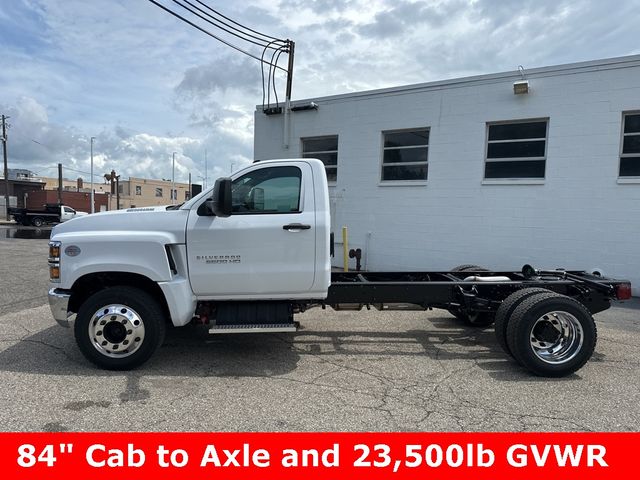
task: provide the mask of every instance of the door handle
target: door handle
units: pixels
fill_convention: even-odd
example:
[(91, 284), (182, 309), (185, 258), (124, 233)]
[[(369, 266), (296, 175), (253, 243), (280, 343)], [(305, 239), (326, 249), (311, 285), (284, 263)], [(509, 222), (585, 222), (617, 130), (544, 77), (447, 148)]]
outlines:
[(311, 226), (309, 225), (297, 223), (291, 223), (293, 224), (284, 225), (283, 228), (285, 230), (290, 230), (288, 231), (295, 230), (307, 230), (311, 228)]

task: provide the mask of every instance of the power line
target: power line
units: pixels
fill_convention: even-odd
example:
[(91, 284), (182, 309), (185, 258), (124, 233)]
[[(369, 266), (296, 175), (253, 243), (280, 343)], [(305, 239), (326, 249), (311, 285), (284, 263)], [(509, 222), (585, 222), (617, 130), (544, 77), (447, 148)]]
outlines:
[(283, 40), (262, 33), (245, 26), (239, 23), (224, 15), (216, 10), (205, 4), (199, 0), (195, 0), (200, 4), (204, 6), (208, 9), (215, 13), (219, 16), (247, 30), (257, 34), (264, 37), (268, 40), (272, 40), (283, 41)]
[[(273, 89), (275, 100), (276, 105), (278, 104), (278, 100), (277, 91), (275, 87), (275, 77), (276, 71), (270, 67), (270, 82)], [(278, 62), (280, 57), (284, 50), (278, 50), (273, 52), (272, 57), (272, 62), (274, 62), (274, 57), (276, 66)], [(267, 89), (269, 89), (269, 85), (268, 83)], [(268, 97), (269, 99), (269, 94)]]
[[(163, 10), (179, 19), (209, 36), (234, 49), (244, 54), (261, 62), (264, 61), (258, 57), (227, 41), (217, 36), (205, 29), (187, 19), (179, 14), (164, 6), (154, 0), (147, 0), (157, 6)], [(276, 66), (273, 68), (278, 68), (286, 72), (287, 70), (281, 67)]]
[[(267, 46), (274, 41), (284, 44), (287, 42), (281, 39), (270, 38), (264, 39), (241, 30), (219, 19), (195, 5), (188, 0), (182, 0), (187, 4), (194, 8), (211, 19), (211, 21), (194, 12), (183, 5), (176, 0), (171, 0), (207, 22), (224, 31), (241, 39), (266, 48), (277, 48)], [(202, 5), (209, 9), (211, 8), (202, 2), (197, 1)], [(241, 34), (239, 35), (233, 32), (233, 30)], [(224, 25), (224, 27), (219, 25), (217, 24)]]
[[(265, 108), (265, 93), (264, 70), (264, 65), (262, 67), (263, 99), (262, 97), (263, 110), (270, 107), (271, 103), (270, 97), (272, 87), (274, 94), (276, 106), (278, 103), (278, 98), (277, 91), (275, 87), (276, 70), (271, 65), (277, 66), (279, 61), (280, 56), (283, 52), (291, 55), (293, 42), (291, 42), (285, 47), (281, 47), (273, 51), (272, 53), (270, 62), (265, 61), (264, 63), (270, 66), (268, 71), (266, 89), (267, 104)], [(262, 54), (263, 60), (266, 53), (267, 53), (267, 49), (265, 48)], [(291, 73), (287, 68), (286, 72), (290, 77)]]
[[(279, 69), (287, 74), (286, 97), (288, 102), (290, 98), (293, 68), (293, 62), (294, 42), (270, 36), (245, 26), (220, 13), (200, 0), (170, 0), (175, 4), (179, 6), (202, 21), (239, 39), (262, 48), (262, 55), (259, 57), (235, 45), (179, 14), (155, 0), (148, 0), (153, 4), (191, 26), (226, 45), (260, 62), (261, 66), (262, 90), (262, 99), (263, 111), (278, 111), (278, 95), (276, 85), (276, 74)], [(288, 54), (289, 60), (287, 68), (280, 67), (278, 63), (282, 53)], [(275, 110), (271, 108), (271, 93), (273, 89), (276, 106)], [(264, 59), (268, 50), (272, 51), (270, 61)], [(265, 65), (269, 67), (265, 86)], [(197, 3), (213, 14), (209, 13), (193, 3)], [(235, 27), (229, 23), (236, 25), (241, 28)]]

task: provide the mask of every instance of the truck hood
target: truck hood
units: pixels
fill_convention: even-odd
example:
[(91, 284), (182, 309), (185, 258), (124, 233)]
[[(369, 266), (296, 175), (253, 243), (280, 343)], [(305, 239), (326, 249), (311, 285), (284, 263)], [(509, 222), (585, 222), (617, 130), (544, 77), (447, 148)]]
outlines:
[(189, 210), (172, 209), (167, 211), (168, 206), (158, 206), (156, 207), (144, 207), (125, 209), (77, 216), (66, 222), (58, 225), (52, 230), (51, 239), (59, 235), (66, 237), (88, 233), (94, 234), (98, 232), (112, 232), (123, 236), (128, 232), (158, 234), (170, 238), (171, 243), (185, 243), (185, 231)]

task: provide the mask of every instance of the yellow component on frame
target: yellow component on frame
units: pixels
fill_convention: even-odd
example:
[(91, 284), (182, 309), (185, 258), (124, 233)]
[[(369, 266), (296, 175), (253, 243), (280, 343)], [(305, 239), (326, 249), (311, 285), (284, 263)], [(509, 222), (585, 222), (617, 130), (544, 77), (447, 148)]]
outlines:
[(343, 226), (342, 229), (343, 252), (343, 271), (348, 272), (349, 268), (348, 264), (349, 260), (348, 251), (349, 253), (348, 246), (348, 230), (346, 226)]

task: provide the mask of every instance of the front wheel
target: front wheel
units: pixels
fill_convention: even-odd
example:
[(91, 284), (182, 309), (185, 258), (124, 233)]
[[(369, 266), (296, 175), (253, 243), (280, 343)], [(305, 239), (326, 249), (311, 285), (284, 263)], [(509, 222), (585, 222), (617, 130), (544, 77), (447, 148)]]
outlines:
[(145, 291), (132, 287), (111, 287), (95, 293), (82, 304), (77, 315), (74, 327), (75, 339), (80, 350), (89, 361), (102, 368), (112, 370), (128, 370), (141, 365), (148, 360), (155, 351), (163, 342), (166, 328), (164, 314), (158, 302)]
[(42, 226), (44, 223), (44, 219), (41, 217), (35, 217), (33, 218), (32, 218), (31, 222), (34, 227), (42, 227)]

